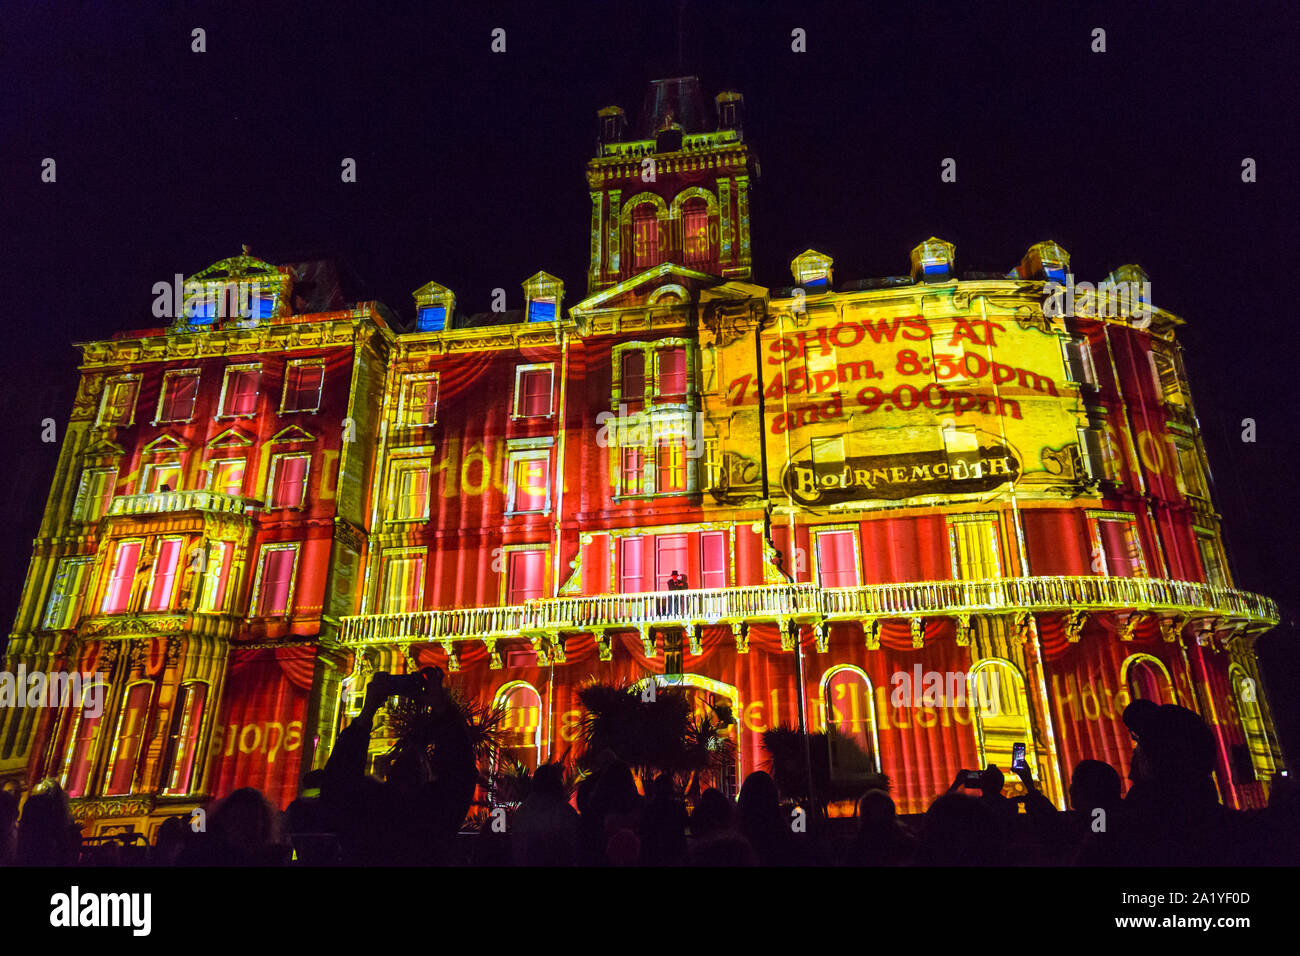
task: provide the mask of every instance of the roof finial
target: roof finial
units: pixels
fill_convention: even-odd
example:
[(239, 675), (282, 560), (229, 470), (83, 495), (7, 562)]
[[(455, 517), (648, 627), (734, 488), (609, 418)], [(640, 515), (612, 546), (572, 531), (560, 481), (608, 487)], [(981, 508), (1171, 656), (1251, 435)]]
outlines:
[(247, 243), (241, 244), (242, 255), (247, 257), (251, 255), (250, 247)]

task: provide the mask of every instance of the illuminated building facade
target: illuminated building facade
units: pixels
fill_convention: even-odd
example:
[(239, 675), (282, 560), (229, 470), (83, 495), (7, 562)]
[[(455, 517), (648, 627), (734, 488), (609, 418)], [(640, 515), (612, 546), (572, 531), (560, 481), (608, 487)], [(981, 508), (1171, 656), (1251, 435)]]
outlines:
[[(1152, 305), (1144, 273), (1126, 265), (1096, 289), (1073, 281), (1068, 254), (1053, 242), (1036, 243), (1011, 273), (957, 273), (954, 246), (934, 237), (913, 249), (909, 274), (834, 286), (832, 257), (811, 249), (792, 260), (793, 286), (772, 289), (752, 283), (749, 208), (758, 168), (736, 92), (704, 102), (694, 77), (653, 83), (637, 130), (616, 106), (600, 110), (597, 154), (587, 163), (592, 238), (586, 297), (565, 310), (563, 282), (543, 271), (524, 282), (521, 306), (467, 316), (450, 289), (431, 281), (415, 292), (416, 328), (401, 329), (381, 307), (295, 298), (306, 265), (271, 266), (243, 255), (193, 277), (213, 288), (258, 279), (275, 294), (249, 318), (195, 321), (84, 345), (83, 377), (9, 649), (7, 668), (98, 670), (109, 683), (109, 704), (97, 720), (76, 710), (12, 711), (0, 734), (0, 771), (25, 783), (60, 776), (85, 820), (138, 825), (248, 784), (285, 805), (359, 703), (370, 674), (437, 664), (474, 695), (506, 705), (512, 753), (532, 766), (576, 748), (580, 689), (588, 681), (677, 684), (705, 703), (732, 705), (737, 758), (721, 787), (768, 763), (760, 735), (774, 726), (834, 727), (891, 780), (901, 812), (920, 812), (964, 767), (1009, 766), (1012, 743), (1023, 741), (1040, 786), (1059, 804), (1076, 761), (1101, 758), (1127, 773), (1131, 741), (1119, 715), (1133, 697), (1180, 703), (1201, 713), (1218, 735), (1220, 794), (1229, 806), (1259, 806), (1281, 758), (1251, 647), (1279, 618), (1272, 600), (1233, 588), (1175, 332), (1182, 320)], [(991, 689), (993, 702), (952, 698), (976, 686)], [(687, 591), (665, 590), (674, 571), (686, 575)]]

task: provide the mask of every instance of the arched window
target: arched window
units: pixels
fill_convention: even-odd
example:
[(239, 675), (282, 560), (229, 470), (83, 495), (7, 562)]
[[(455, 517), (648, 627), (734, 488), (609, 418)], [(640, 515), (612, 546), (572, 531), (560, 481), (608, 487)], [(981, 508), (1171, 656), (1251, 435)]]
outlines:
[(520, 681), (503, 685), (497, 692), (495, 704), (503, 708), (505, 713), (501, 728), (503, 734), (501, 754), (517, 760), (533, 771), (539, 766), (542, 741), (542, 704), (539, 692), (528, 683)]
[(138, 764), (143, 750), (146, 728), (150, 714), (154, 683), (147, 680), (129, 685), (120, 712), (118, 725), (109, 762), (109, 771), (105, 795), (123, 795), (131, 793), (135, 784)]
[(192, 681), (181, 685), (176, 705), (173, 709), (160, 778), (166, 795), (185, 795), (193, 789), (193, 779), (207, 694), (207, 683)]
[(1149, 700), (1156, 704), (1177, 703), (1171, 678), (1164, 664), (1155, 657), (1145, 654), (1135, 654), (1126, 659), (1121, 669), (1121, 677), (1132, 700)]
[(1006, 660), (990, 658), (978, 662), (967, 676), (967, 701), (976, 731), (981, 765), (995, 765), (1010, 779), (1015, 780), (1011, 770), (1013, 747), (1018, 742), (1026, 745), (1026, 759), (1032, 769), (1036, 765), (1028, 701), (1022, 676), (1016, 667)]
[(661, 243), (664, 241), (660, 234), (658, 213), (654, 205), (648, 202), (639, 204), (634, 208), (632, 216), (633, 244), (633, 266), (637, 272), (657, 265), (662, 259)]
[(87, 796), (91, 771), (97, 756), (102, 727), (106, 726), (104, 719), (104, 710), (108, 696), (106, 683), (94, 686), (100, 675), (96, 676), (83, 684), (81, 705), (75, 710), (67, 724), (67, 733), (63, 740), (63, 762), (60, 768), (60, 784), (69, 798)]
[(829, 754), (831, 779), (841, 781), (868, 776), (879, 769), (879, 752), (872, 685), (866, 673), (850, 664), (830, 668), (822, 678), (822, 705), (824, 709), (824, 725), (829, 736)]

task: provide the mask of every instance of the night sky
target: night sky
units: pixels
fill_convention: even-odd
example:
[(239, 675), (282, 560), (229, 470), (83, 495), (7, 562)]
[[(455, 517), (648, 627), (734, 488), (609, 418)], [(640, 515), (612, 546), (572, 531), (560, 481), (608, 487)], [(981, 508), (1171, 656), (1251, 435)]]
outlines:
[[(1150, 273), (1154, 302), (1188, 320), (1181, 335), (1237, 586), (1276, 597), (1293, 623), (1300, 497), (1293, 384), (1297, 51), (1294, 10), (1231, 3), (1219, 9), (975, 4), (642, 2), (580, 5), (418, 4), (169, 4), (165, 10), (125, 9), (143, 5), (7, 2), (0, 28), (0, 215), (5, 306), (0, 353), (0, 524), (8, 540), (0, 570), (0, 612), (11, 621), (58, 452), (39, 438), (44, 417), (65, 424), (77, 380), (75, 343), (152, 325), (152, 286), (239, 252), (241, 243), (272, 263), (325, 255), (342, 257), (360, 280), (355, 299), (377, 298), (412, 319), (411, 291), (432, 278), (454, 289), (462, 311), (485, 311), (496, 286), (519, 308), (522, 280), (543, 268), (567, 282), (566, 306), (584, 297), (590, 206), (582, 170), (594, 147), (596, 109), (616, 102), (636, 121), (649, 79), (695, 73), (707, 98), (727, 87), (744, 92), (746, 139), (757, 148), (763, 174), (751, 197), (755, 283), (789, 285), (788, 260), (810, 245), (835, 257), (836, 282), (908, 272), (908, 250), (931, 234), (956, 243), (958, 270), (1010, 271), (1030, 244), (1051, 237), (1069, 251), (1078, 280), (1097, 281), (1117, 265), (1136, 261)], [(1290, 753), (1300, 756), (1297, 632), (1280, 629), (1259, 642), (1267, 682)], [(340, 182), (342, 158), (357, 159), (357, 183)], [(957, 159), (957, 183), (940, 182), (942, 158)], [(493, 27), (507, 30), (507, 53), (489, 51)], [(1257, 160), (1258, 182), (1241, 182), (1242, 158)], [(1107, 53), (1090, 52), (1092, 28), (1105, 28)], [(57, 183), (40, 182), (43, 158), (57, 160)], [(205, 28), (207, 53), (190, 52), (193, 28)], [(790, 51), (794, 27), (807, 31), (807, 53)], [(1245, 417), (1257, 421), (1257, 442), (1239, 440)]]

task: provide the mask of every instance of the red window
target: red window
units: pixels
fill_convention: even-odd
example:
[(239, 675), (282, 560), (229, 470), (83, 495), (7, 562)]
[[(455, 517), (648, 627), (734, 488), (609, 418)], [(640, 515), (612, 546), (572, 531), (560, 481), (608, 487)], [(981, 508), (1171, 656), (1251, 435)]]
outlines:
[(544, 597), (546, 562), (547, 552), (543, 550), (510, 551), (508, 566), (507, 605), (519, 605), (527, 601)]
[(855, 535), (851, 530), (824, 532), (817, 534), (817, 556), (820, 586), (824, 588), (854, 586), (859, 585)]
[(160, 403), (159, 420), (167, 422), (188, 421), (193, 418), (199, 380), (197, 372), (164, 377), (163, 392)]
[(726, 565), (727, 553), (725, 532), (706, 532), (700, 534), (700, 586), (704, 588), (723, 588), (727, 586), (727, 569)]
[(129, 688), (123, 708), (116, 745), (116, 750), (105, 791), (107, 795), (129, 794), (132, 788), (136, 768), (144, 737), (153, 687), (153, 683), (136, 683)]
[(142, 545), (139, 541), (119, 543), (106, 591), (103, 606), (103, 613), (121, 613), (127, 611), (129, 604)]
[(301, 507), (305, 500), (306, 489), (310, 460), (308, 456), (278, 457), (275, 463), (275, 473), (271, 504), (272, 508)]
[(644, 482), (643, 453), (641, 448), (623, 448), (621, 452), (621, 470), (622, 474), (621, 493), (625, 495), (641, 494), (644, 490)]
[(233, 496), (238, 496), (242, 494), (246, 463), (244, 459), (215, 460), (212, 464), (212, 490), (218, 493)]
[(323, 381), (324, 369), (323, 365), (292, 365), (288, 366), (284, 411), (314, 411), (319, 408)]
[(687, 576), (689, 582), (687, 547), (687, 536), (682, 534), (660, 535), (655, 537), (656, 565), (656, 577), (655, 590), (667, 590), (669, 579), (675, 571)]
[(686, 448), (684, 440), (677, 440), (672, 442), (660, 443), (657, 448), (657, 478), (656, 493), (673, 493), (686, 491)]
[(708, 234), (708, 211), (706, 202), (701, 199), (693, 199), (684, 204), (682, 213), (683, 231), (683, 248), (685, 263), (690, 264), (706, 263), (709, 259), (710, 244)]
[(296, 554), (294, 550), (281, 548), (264, 552), (261, 570), (262, 578), (257, 610), (258, 616), (275, 616), (288, 614), (289, 602)]
[(659, 395), (667, 397), (685, 396), (687, 390), (686, 361), (685, 348), (678, 347), (659, 351)]
[(537, 369), (522, 372), (520, 376), (520, 393), (518, 402), (519, 414), (524, 417), (546, 416), (551, 414), (552, 394), (552, 375), (550, 369)]
[(514, 467), (515, 490), (513, 512), (542, 511), (546, 509), (548, 496), (547, 479), (547, 470), (548, 460), (543, 458), (516, 459)]
[(1134, 522), (1110, 519), (1102, 519), (1098, 521), (1099, 533), (1104, 552), (1106, 573), (1112, 576), (1137, 577), (1144, 575), (1140, 552), (1136, 549), (1136, 528)]
[(172, 728), (168, 740), (161, 778), (167, 794), (184, 794), (189, 792), (198, 749), (198, 742), (206, 700), (207, 684), (192, 682), (182, 685), (178, 702), (173, 712)]
[[(75, 737), (65, 768), (62, 782), (66, 793), (70, 797), (79, 797), (84, 795), (95, 753), (95, 744), (103, 718), (103, 698), (101, 697), (100, 716), (90, 717), (85, 714), (83, 696), (83, 709), (79, 710), (73, 733)], [(106, 690), (100, 690), (95, 692), (106, 696)]]
[(225, 400), (223, 414), (231, 416), (247, 416), (255, 413), (260, 370), (255, 368), (231, 370), (227, 371)]
[(145, 607), (146, 611), (160, 611), (170, 609), (175, 588), (176, 577), (183, 543), (177, 539), (168, 539), (160, 543), (155, 561), (151, 584)]
[(627, 537), (620, 541), (619, 565), (620, 593), (637, 593), (645, 590), (644, 560), (644, 539), (640, 537)]
[(661, 261), (660, 248), (661, 238), (658, 231), (658, 219), (655, 207), (649, 203), (643, 203), (635, 208), (632, 218), (633, 228), (633, 249), (634, 269), (641, 270), (654, 266)]
[(645, 354), (640, 351), (630, 351), (623, 354), (622, 359), (622, 384), (621, 395), (622, 401), (630, 403), (644, 401), (645, 385)]
[(1148, 700), (1158, 704), (1168, 703), (1161, 691), (1163, 681), (1162, 677), (1153, 665), (1146, 661), (1139, 660), (1130, 665), (1127, 675), (1127, 680), (1132, 698)]

